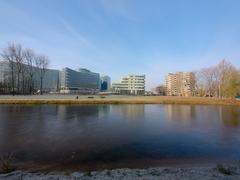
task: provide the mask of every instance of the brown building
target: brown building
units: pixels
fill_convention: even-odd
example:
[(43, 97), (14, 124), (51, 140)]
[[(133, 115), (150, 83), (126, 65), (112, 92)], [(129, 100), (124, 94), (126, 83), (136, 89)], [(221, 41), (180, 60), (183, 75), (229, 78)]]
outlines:
[(194, 96), (195, 94), (195, 77), (194, 73), (190, 72), (178, 72), (174, 74), (173, 73), (169, 73), (166, 78), (166, 87), (167, 95), (170, 96)]

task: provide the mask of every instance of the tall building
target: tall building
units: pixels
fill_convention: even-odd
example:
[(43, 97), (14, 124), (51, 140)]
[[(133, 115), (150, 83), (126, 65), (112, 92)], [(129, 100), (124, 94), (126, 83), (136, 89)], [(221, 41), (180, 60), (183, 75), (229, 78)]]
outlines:
[(69, 68), (64, 68), (61, 72), (61, 88), (60, 93), (76, 93), (87, 94), (92, 93), (90, 94), (98, 93), (100, 89), (100, 77), (99, 73), (95, 73), (90, 71), (89, 70), (80, 68), (78, 71), (73, 70)]
[(142, 95), (145, 93), (145, 75), (129, 75), (126, 77), (122, 78), (122, 80), (121, 81), (117, 83), (113, 83), (112, 85), (112, 89), (115, 93), (122, 94)]
[(190, 72), (180, 72), (173, 74), (174, 73), (169, 73), (166, 78), (166, 85), (167, 95), (170, 96), (194, 96), (195, 92), (195, 77), (194, 73)]
[(101, 76), (101, 91), (110, 91), (111, 87), (111, 80), (109, 76)]

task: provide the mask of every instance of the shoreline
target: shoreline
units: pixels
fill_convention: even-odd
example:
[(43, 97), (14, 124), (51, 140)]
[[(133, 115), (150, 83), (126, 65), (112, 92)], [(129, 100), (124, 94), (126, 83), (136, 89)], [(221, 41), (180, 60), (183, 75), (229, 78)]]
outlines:
[(37, 104), (35, 105), (44, 104), (64, 104), (68, 105), (73, 104), (80, 104), (78, 105), (85, 104), (168, 104), (191, 105), (227, 105), (240, 106), (240, 101), (233, 99), (220, 99), (216, 98), (196, 97), (185, 97), (163, 96), (105, 96), (103, 99), (99, 96), (89, 96), (79, 96), (79, 99), (76, 99), (76, 95), (61, 95), (55, 96), (57, 95), (50, 96), (52, 95), (34, 96), (6, 96), (2, 95), (4, 96), (0, 96), (0, 104), (27, 104), (32, 105)]
[(95, 171), (83, 172), (79, 171), (71, 172), (50, 172), (46, 173), (42, 172), (15, 171), (7, 174), (0, 174), (0, 179), (22, 179), (20, 180), (29, 179), (39, 179), (44, 180), (57, 179), (61, 180), (82, 179), (86, 180), (95, 179), (131, 179), (135, 180), (140, 179), (240, 179), (240, 163), (231, 165), (227, 164), (203, 166), (183, 167), (159, 167), (140, 169), (132, 169), (126, 168), (109, 170)]

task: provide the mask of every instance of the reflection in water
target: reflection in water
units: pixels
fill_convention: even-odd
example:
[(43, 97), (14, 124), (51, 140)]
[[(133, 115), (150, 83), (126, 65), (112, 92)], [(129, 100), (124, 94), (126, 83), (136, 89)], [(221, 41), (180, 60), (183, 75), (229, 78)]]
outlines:
[(180, 121), (184, 123), (189, 123), (195, 119), (196, 117), (196, 111), (195, 106), (185, 105), (166, 105), (166, 110), (168, 117), (169, 120), (174, 121)]
[(42, 163), (51, 164), (56, 164), (63, 167), (78, 166), (88, 165), (92, 167), (126, 167), (130, 164), (134, 164), (134, 167), (139, 167), (139, 163), (150, 167), (152, 161), (165, 162), (179, 160), (187, 160), (198, 159), (220, 159), (225, 158), (229, 160), (240, 159), (240, 108), (231, 106), (200, 106), (178, 105), (42, 105), (40, 106), (0, 106), (0, 155), (10, 152), (14, 152), (16, 161), (25, 163), (30, 161), (37, 165)]
[(138, 121), (142, 119), (144, 119), (145, 107), (145, 106), (140, 104), (138, 105), (126, 105), (112, 106), (112, 111), (115, 113), (119, 113), (123, 116), (124, 116), (126, 120), (131, 120), (131, 121), (135, 120)]
[[(70, 105), (68, 106), (64, 105), (60, 105), (55, 108), (57, 108), (57, 112), (59, 120), (63, 120), (61, 121), (68, 120), (82, 120), (84, 119), (93, 117), (98, 116), (99, 112), (99, 111), (107, 113), (105, 112), (109, 111), (109, 106), (102, 107), (102, 106), (89, 105), (85, 106)], [(101, 111), (100, 109), (101, 107)]]
[(227, 106), (223, 107), (224, 106), (219, 106), (218, 108), (219, 118), (224, 124), (225, 126), (229, 126), (236, 127), (240, 125), (240, 108), (238, 107)]

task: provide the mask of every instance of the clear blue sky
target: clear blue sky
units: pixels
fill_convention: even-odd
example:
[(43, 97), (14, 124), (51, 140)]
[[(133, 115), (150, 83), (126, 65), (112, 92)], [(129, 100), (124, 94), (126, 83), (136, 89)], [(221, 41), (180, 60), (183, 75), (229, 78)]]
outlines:
[(0, 0), (0, 50), (4, 49), (8, 42), (16, 42), (32, 48), (38, 52), (47, 54), (51, 61), (51, 68), (55, 68), (60, 69), (66, 66), (75, 69), (79, 67), (87, 68), (93, 71), (109, 75), (113, 81), (121, 78), (121, 77), (130, 73), (137, 73), (146, 74), (147, 78), (147, 87), (148, 89), (164, 82), (164, 77), (168, 72), (196, 70), (203, 67), (207, 67), (215, 64), (222, 59), (225, 58), (240, 68), (240, 0), (38, 0)]

